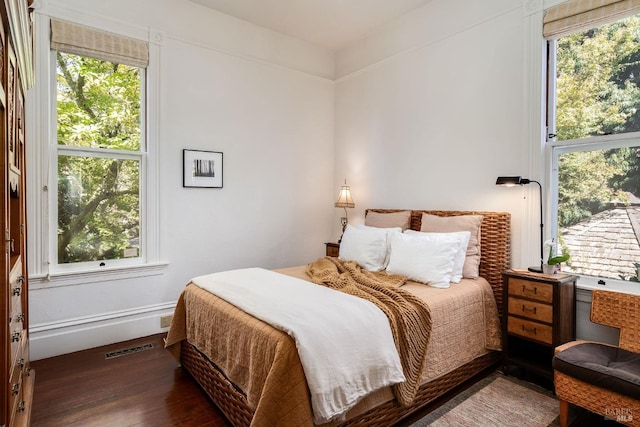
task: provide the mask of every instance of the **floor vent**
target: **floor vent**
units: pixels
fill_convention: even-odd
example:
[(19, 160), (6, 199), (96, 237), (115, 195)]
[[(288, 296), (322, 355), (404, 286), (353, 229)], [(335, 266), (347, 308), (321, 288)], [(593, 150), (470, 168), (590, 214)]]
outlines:
[(150, 349), (154, 348), (153, 343), (148, 343), (133, 347), (105, 353), (105, 359), (110, 359), (119, 357), (131, 354)]

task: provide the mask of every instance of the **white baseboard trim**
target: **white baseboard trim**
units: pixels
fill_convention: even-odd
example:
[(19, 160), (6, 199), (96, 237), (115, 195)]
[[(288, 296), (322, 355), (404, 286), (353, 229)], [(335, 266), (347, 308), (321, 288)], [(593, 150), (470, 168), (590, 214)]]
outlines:
[(166, 303), (142, 307), (59, 321), (32, 325), (29, 330), (30, 344), (30, 360), (37, 360), (137, 338), (164, 332), (169, 328), (160, 328), (160, 317), (172, 314), (175, 308), (176, 302)]

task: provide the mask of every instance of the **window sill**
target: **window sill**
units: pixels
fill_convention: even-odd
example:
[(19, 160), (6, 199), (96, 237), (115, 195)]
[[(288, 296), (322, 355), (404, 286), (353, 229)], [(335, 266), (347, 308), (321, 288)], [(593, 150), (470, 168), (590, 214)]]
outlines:
[(169, 263), (147, 263), (147, 264), (132, 266), (125, 266), (96, 270), (90, 270), (70, 272), (53, 273), (48, 275), (29, 275), (29, 290), (48, 289), (58, 287), (102, 282), (152, 276), (162, 275)]
[(592, 277), (579, 277), (577, 284), (577, 289), (590, 292), (594, 290), (605, 290), (630, 294), (640, 295), (640, 282), (633, 282), (611, 279), (604, 279), (607, 285), (602, 285), (597, 283), (599, 279)]

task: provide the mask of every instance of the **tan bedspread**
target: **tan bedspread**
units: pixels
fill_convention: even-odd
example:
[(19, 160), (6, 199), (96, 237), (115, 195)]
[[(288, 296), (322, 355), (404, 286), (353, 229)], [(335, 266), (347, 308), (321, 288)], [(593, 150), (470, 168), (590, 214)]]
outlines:
[[(180, 341), (186, 339), (226, 373), (227, 377), (245, 392), (250, 407), (255, 410), (252, 426), (312, 426), (312, 415), (306, 382), (294, 342), (288, 335), (249, 315), (223, 300), (190, 283), (179, 297), (166, 345), (178, 356)], [(448, 289), (436, 289), (410, 281), (401, 287), (426, 301), (431, 311), (432, 331), (422, 378), (423, 383), (445, 374), (493, 349), (500, 349), (500, 327), (495, 304), (490, 286), (484, 279), (464, 280)], [(394, 398), (390, 388), (385, 388), (368, 396), (347, 414), (347, 419)], [(308, 280), (305, 266), (279, 270), (285, 274)]]

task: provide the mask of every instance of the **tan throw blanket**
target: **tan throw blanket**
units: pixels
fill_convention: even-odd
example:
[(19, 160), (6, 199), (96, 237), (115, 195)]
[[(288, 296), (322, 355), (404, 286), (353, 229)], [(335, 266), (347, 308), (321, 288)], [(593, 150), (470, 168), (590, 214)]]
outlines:
[(404, 383), (397, 384), (393, 386), (395, 396), (400, 404), (407, 406), (412, 403), (419, 386), (431, 330), (431, 318), (429, 309), (425, 302), (412, 294), (399, 288), (407, 279), (401, 276), (370, 272), (363, 270), (354, 262), (341, 260), (331, 257), (323, 257), (306, 266), (311, 281), (367, 300), (373, 303), (384, 312), (388, 319), (406, 379)]

